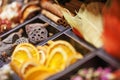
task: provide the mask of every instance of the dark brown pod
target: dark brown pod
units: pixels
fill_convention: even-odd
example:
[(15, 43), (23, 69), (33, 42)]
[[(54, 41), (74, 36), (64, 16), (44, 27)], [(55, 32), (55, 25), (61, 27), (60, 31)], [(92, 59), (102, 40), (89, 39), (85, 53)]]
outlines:
[(26, 32), (28, 35), (29, 40), (30, 42), (35, 44), (43, 40), (47, 39), (48, 35), (48, 32), (46, 28), (44, 27), (48, 24), (33, 23), (35, 24), (30, 24), (26, 26)]
[(21, 29), (17, 32), (15, 32), (11, 34), (6, 38), (2, 41), (3, 43), (8, 44), (13, 44), (16, 40), (22, 36), (23, 30)]
[(29, 38), (21, 37), (20, 38), (16, 40), (14, 44), (17, 45), (21, 43), (28, 43), (29, 42), (28, 39)]

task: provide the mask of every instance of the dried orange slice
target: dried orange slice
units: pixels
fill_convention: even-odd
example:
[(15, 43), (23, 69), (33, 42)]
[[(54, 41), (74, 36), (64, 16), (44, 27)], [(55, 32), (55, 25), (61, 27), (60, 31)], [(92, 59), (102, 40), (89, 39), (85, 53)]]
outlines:
[(50, 40), (47, 42), (47, 45), (50, 45), (54, 43), (54, 41)]
[(69, 58), (77, 53), (76, 52), (75, 50), (70, 43), (67, 42), (62, 40), (57, 40), (59, 41), (52, 42), (52, 45), (51, 43), (48, 49), (48, 52), (49, 56), (47, 60), (46, 66), (53, 69), (62, 70), (66, 67), (68, 58)]
[(83, 55), (79, 53), (76, 54), (70, 57), (67, 61), (67, 66), (69, 66), (71, 64), (75, 63), (78, 59), (82, 59), (83, 57)]
[(45, 62), (48, 56), (47, 51), (48, 46), (37, 46), (38, 52), (39, 50), (40, 58), (40, 62), (41, 64), (45, 64)]
[(40, 65), (40, 62), (34, 59), (29, 59), (23, 62), (25, 63), (22, 63), (20, 69), (19, 74), (23, 77), (27, 72), (28, 71), (32, 68), (37, 66)]
[(59, 71), (64, 70), (65, 66), (66, 67), (67, 56), (65, 51), (61, 48), (55, 48), (51, 53), (48, 58), (47, 61), (46, 66), (52, 69), (56, 69), (56, 71)]
[(24, 78), (24, 80), (44, 80), (50, 76), (56, 73), (55, 71), (47, 68), (48, 67), (42, 66), (39, 66), (31, 68), (29, 71), (28, 70)]
[[(39, 56), (40, 58), (38, 50), (32, 45), (28, 43), (22, 43), (18, 45), (13, 52), (12, 56), (11, 57), (11, 64), (13, 68), (17, 73), (18, 69), (20, 69), (22, 63), (25, 63), (23, 62), (29, 59), (34, 59), (39, 61)], [(18, 66), (17, 67), (17, 65), (18, 65)]]
[(21, 48), (17, 49), (15, 52), (15, 49), (11, 57), (11, 62), (10, 63), (13, 68), (13, 70), (15, 70), (18, 74), (18, 70), (20, 69), (22, 63), (27, 60), (27, 59), (32, 58), (32, 57), (27, 49), (23, 48)]
[(15, 58), (19, 60), (21, 63), (30, 58), (32, 58), (32, 55), (31, 55), (29, 50), (25, 48), (21, 47), (16, 50), (17, 49), (15, 49), (11, 57), (12, 57), (12, 60)]
[(68, 56), (73, 56), (71, 55), (76, 54), (76, 51), (70, 43), (66, 41), (60, 40), (56, 41), (52, 42), (53, 43), (49, 46), (48, 51), (48, 53), (51, 53), (51, 51), (58, 47), (63, 48), (66, 53)]
[(18, 59), (14, 58), (10, 63), (11, 68), (18, 74), (19, 72), (19, 70), (21, 66), (21, 62), (18, 61)]
[(39, 52), (35, 46), (29, 43), (23, 43), (19, 44), (15, 49), (14, 51), (15, 53), (18, 49), (19, 51), (19, 47), (20, 49), (21, 47), (29, 51), (29, 52), (32, 57), (33, 58), (37, 60), (39, 60), (40, 59)]

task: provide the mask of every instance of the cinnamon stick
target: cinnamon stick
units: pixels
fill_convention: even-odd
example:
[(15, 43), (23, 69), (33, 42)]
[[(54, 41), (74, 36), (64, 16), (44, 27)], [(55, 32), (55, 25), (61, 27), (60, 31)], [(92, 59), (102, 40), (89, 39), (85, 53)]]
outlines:
[(47, 2), (42, 2), (41, 5), (42, 8), (47, 10), (61, 18), (63, 17), (63, 15), (61, 11), (60, 10), (60, 6), (54, 3), (54, 4), (50, 2), (46, 1)]
[(62, 24), (63, 26), (67, 27), (69, 25), (65, 19)]
[(20, 36), (23, 32), (23, 29), (21, 29), (17, 32)]
[(57, 16), (48, 11), (43, 9), (41, 12), (41, 14), (45, 15), (47, 17), (56, 23), (60, 25), (62, 25), (66, 27), (67, 26), (68, 26), (67, 22), (64, 20), (66, 19), (60, 18)]
[(47, 17), (53, 21), (57, 23), (59, 22), (60, 18), (57, 16), (44, 9), (41, 11), (41, 14), (45, 15)]
[(64, 27), (68, 26), (68, 24), (64, 19), (60, 19), (59, 21), (58, 19), (58, 24), (65, 26)]

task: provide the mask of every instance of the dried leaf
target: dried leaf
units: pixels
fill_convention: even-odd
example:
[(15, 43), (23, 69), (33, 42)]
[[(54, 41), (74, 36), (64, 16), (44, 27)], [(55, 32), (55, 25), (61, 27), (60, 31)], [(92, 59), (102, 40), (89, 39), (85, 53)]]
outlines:
[(69, 11), (64, 9), (63, 11), (62, 9), (62, 12), (65, 18), (70, 25), (71, 27), (76, 29), (81, 33), (85, 40), (97, 47), (98, 47), (98, 48), (102, 46), (103, 43), (101, 39), (101, 35), (103, 30), (102, 20), (102, 16), (100, 14), (96, 15), (93, 14), (88, 11), (86, 10), (88, 9), (80, 9), (76, 16), (72, 16)]

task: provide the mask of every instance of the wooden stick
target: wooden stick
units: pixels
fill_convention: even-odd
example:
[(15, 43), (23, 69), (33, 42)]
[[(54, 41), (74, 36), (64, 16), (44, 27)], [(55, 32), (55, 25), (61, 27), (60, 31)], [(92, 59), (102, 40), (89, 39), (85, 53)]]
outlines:
[(24, 32), (23, 29), (20, 29), (17, 33), (20, 35)]
[(49, 25), (48, 23), (44, 23), (43, 26), (44, 27), (50, 26)]

